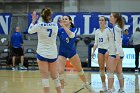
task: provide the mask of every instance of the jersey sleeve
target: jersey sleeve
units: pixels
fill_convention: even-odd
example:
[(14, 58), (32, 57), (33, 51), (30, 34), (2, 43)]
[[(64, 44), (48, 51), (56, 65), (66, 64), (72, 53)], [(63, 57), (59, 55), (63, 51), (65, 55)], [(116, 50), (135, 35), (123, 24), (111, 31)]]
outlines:
[(119, 44), (121, 43), (118, 42), (120, 42), (121, 34), (121, 29), (117, 27), (114, 28), (115, 32), (115, 42), (116, 54), (119, 54), (120, 48), (120, 46), (123, 46)]
[(35, 24), (35, 25), (31, 23), (28, 29), (28, 33), (31, 34), (35, 33), (39, 31), (39, 24)]

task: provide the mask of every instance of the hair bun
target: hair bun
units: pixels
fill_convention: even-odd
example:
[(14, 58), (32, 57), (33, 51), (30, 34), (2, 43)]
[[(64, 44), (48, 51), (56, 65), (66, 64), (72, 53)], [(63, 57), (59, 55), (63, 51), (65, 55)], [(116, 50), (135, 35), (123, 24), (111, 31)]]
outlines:
[(42, 8), (41, 15), (42, 19), (46, 22), (49, 22), (51, 20), (51, 16), (52, 12), (50, 8), (44, 8), (43, 10)]

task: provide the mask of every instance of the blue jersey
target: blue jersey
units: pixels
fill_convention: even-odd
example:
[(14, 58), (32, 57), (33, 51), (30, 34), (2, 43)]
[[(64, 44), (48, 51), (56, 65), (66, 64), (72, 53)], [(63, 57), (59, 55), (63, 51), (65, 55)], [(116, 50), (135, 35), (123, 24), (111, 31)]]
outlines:
[(130, 37), (127, 35), (123, 35), (122, 43), (124, 46), (128, 46), (129, 45), (129, 41)]
[(64, 55), (68, 55), (64, 57), (72, 57), (72, 53), (74, 55), (76, 52), (76, 48), (75, 44), (76, 38), (77, 29), (75, 28), (70, 28), (70, 29), (74, 34), (75, 32), (75, 37), (74, 38), (70, 38), (66, 32), (65, 32), (63, 28), (59, 28), (58, 33), (59, 38), (60, 40), (59, 53), (59, 55), (61, 51), (62, 53), (63, 51)]
[(19, 32), (14, 32), (11, 38), (12, 47), (17, 48), (22, 48), (23, 41), (22, 36)]

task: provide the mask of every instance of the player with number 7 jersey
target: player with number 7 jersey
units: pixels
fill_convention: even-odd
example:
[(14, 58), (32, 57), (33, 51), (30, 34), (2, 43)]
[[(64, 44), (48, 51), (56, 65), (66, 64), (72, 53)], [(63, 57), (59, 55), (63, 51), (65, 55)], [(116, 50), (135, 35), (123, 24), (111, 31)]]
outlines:
[(53, 58), (57, 58), (57, 52), (56, 39), (58, 31), (58, 27), (56, 23), (52, 22), (44, 23), (46, 22), (40, 22), (34, 25), (32, 23), (30, 24), (28, 32), (31, 33), (29, 34), (36, 33), (37, 31), (38, 39), (37, 53), (43, 57), (53, 59)]
[[(43, 8), (40, 15), (41, 15), (42, 21), (38, 22), (37, 21), (38, 17), (35, 10), (32, 14), (32, 22), (29, 27), (28, 32), (28, 33), (33, 34), (33, 33), (37, 33), (38, 37), (37, 54), (36, 56), (38, 65), (39, 66), (39, 70), (42, 77), (42, 84), (44, 91), (44, 93), (50, 93), (50, 86), (51, 88), (49, 81), (49, 77), (50, 75), (53, 80), (54, 84), (56, 88), (57, 93), (61, 93), (61, 85), (58, 74), (57, 66), (57, 52), (56, 39), (58, 32), (58, 28), (57, 23), (52, 22), (51, 18), (52, 14), (52, 12), (50, 8)], [(35, 24), (36, 22), (38, 23), (36, 24)]]

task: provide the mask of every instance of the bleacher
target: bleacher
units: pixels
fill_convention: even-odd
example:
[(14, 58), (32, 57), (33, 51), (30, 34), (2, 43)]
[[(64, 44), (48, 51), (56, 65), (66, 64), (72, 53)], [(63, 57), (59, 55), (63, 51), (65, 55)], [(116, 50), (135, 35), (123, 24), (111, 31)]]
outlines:
[[(27, 68), (30, 69), (38, 69), (38, 68), (35, 55), (36, 55), (37, 41), (38, 43), (37, 38), (37, 34), (29, 35), (31, 34), (23, 34), (24, 38), (23, 37), (24, 41), (24, 61), (26, 62), (24, 62)], [(0, 35), (0, 41), (1, 39), (0, 44), (0, 68), (10, 67), (12, 63), (11, 60), (12, 62), (11, 53), (10, 37), (9, 35)], [(81, 36), (83, 35), (77, 37), (80, 37), (78, 38), (76, 43), (77, 53), (78, 53), (80, 58), (83, 65), (84, 66), (88, 65), (87, 64), (86, 62), (88, 57), (88, 44), (84, 43), (86, 42), (85, 40), (88, 36), (89, 38), (90, 39), (88, 43), (94, 43), (94, 36), (88, 35), (87, 36), (85, 35)], [(59, 39), (57, 39), (57, 46), (59, 46)], [(18, 56), (16, 61), (21, 61), (18, 58)], [(20, 62), (16, 62), (17, 64)]]
[(9, 38), (8, 40), (9, 36), (7, 35), (0, 35), (0, 68), (6, 67), (7, 69), (9, 58), (10, 53), (9, 44)]

